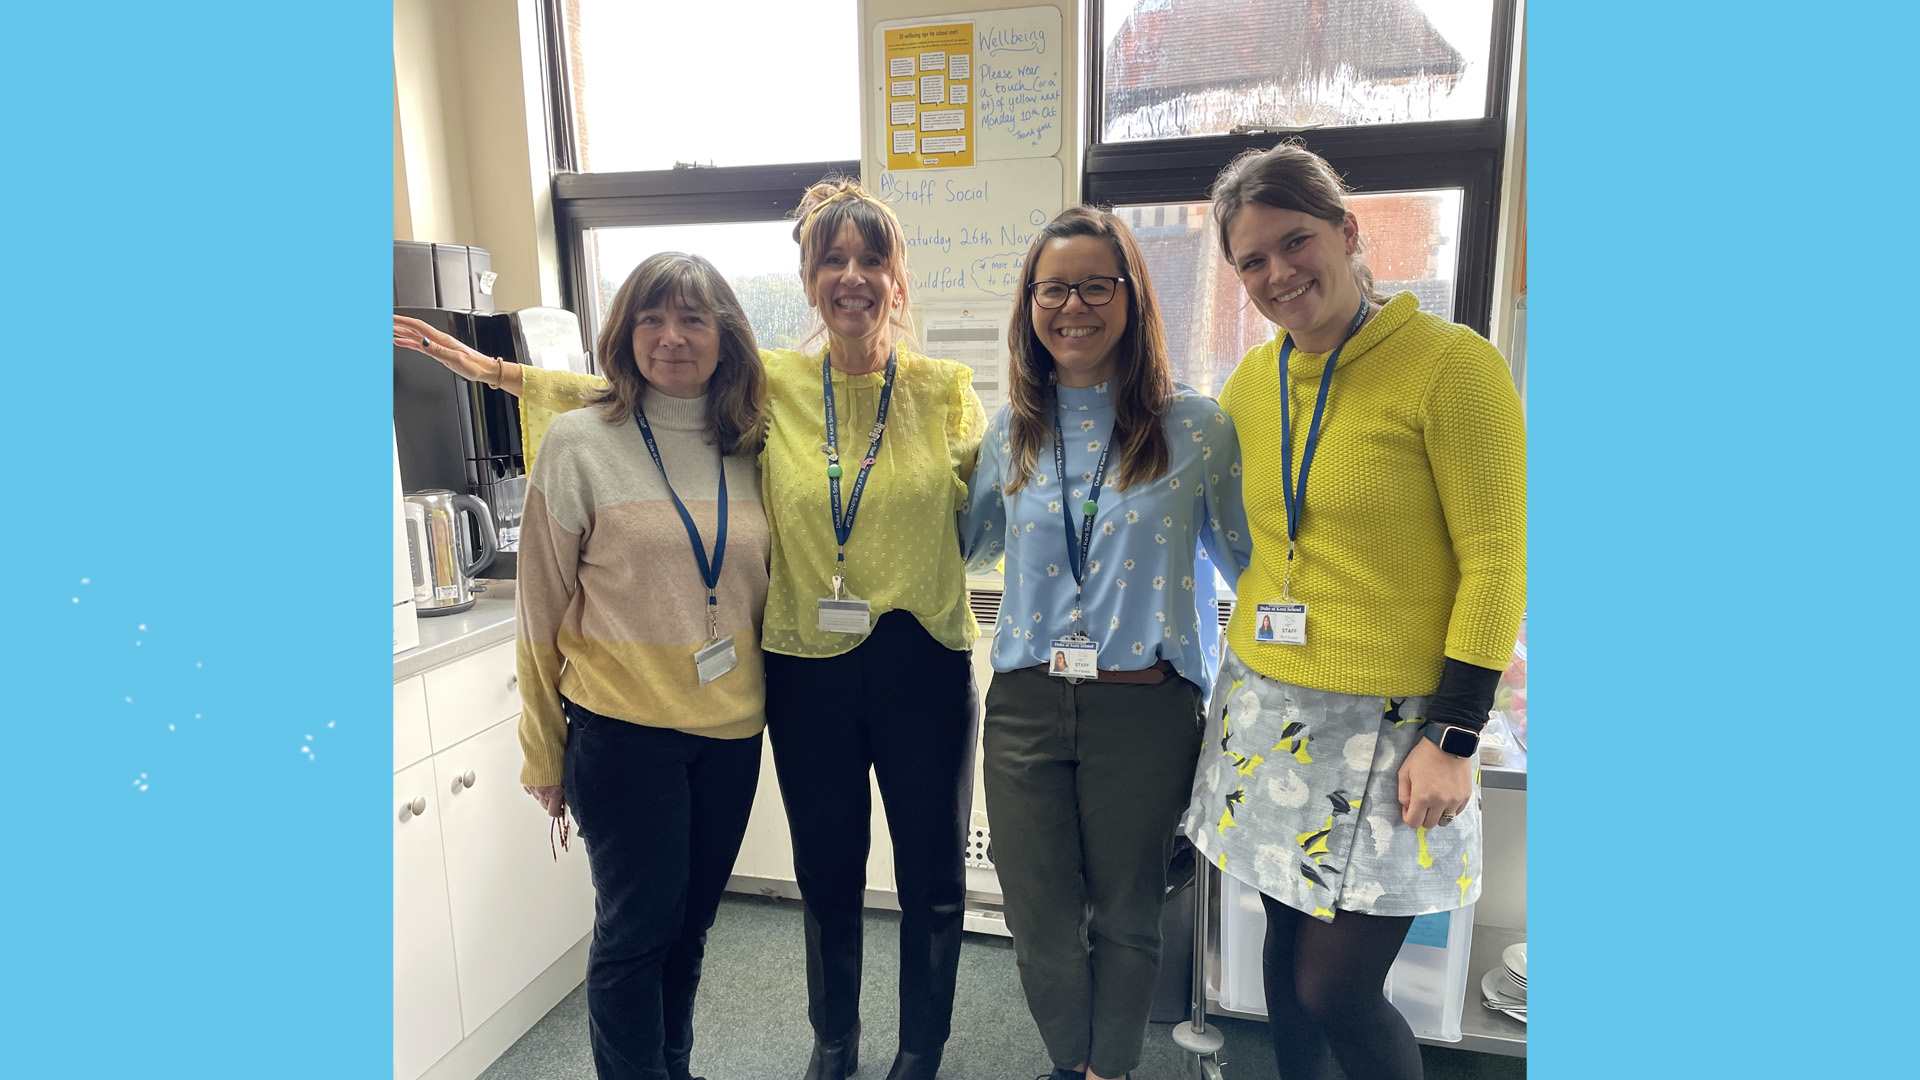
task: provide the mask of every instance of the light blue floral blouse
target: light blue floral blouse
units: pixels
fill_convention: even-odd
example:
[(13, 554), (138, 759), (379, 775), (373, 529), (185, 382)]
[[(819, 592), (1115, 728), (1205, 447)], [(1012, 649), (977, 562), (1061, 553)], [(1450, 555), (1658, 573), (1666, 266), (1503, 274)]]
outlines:
[[(1241, 497), (1239, 449), (1232, 422), (1211, 398), (1181, 386), (1164, 417), (1169, 441), (1169, 470), (1152, 483), (1117, 489), (1118, 459), (1110, 457), (1098, 504), (1084, 581), (1082, 630), (1097, 643), (1101, 670), (1140, 670), (1169, 659), (1179, 674), (1205, 689), (1219, 659), (1212, 559), (1230, 585), (1250, 559), (1251, 541)], [(1003, 490), (1011, 453), (1006, 407), (987, 426), (960, 532), (971, 572), (985, 572), (1006, 555), (1004, 595), (992, 650), (993, 669), (1003, 672), (1048, 662), (1051, 641), (1071, 633), (1075, 593), (1062, 506), (1064, 498), (1076, 529), (1084, 523), (1083, 504), (1102, 451), (1111, 435), (1115, 413), (1106, 383), (1091, 388), (1057, 388), (1068, 490), (1062, 495), (1051, 440), (1043, 444), (1026, 485), (1009, 498)]]

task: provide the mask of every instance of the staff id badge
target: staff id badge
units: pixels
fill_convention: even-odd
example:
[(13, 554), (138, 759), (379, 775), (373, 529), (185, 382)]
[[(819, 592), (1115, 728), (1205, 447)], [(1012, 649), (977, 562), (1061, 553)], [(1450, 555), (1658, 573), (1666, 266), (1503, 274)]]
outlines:
[(698, 680), (701, 687), (709, 684), (733, 670), (738, 663), (733, 637), (729, 636), (713, 641), (696, 651), (694, 658)]
[(1295, 602), (1287, 603), (1257, 604), (1254, 631), (1254, 639), (1256, 643), (1302, 645), (1306, 643), (1305, 630), (1307, 615), (1307, 604)]
[(823, 598), (818, 599), (818, 626), (821, 631), (838, 633), (867, 634), (871, 628), (870, 606), (868, 601), (848, 598)]
[(1076, 679), (1098, 679), (1097, 663), (1098, 643), (1081, 636), (1051, 640), (1050, 646), (1051, 659), (1048, 665), (1048, 672), (1051, 676)]

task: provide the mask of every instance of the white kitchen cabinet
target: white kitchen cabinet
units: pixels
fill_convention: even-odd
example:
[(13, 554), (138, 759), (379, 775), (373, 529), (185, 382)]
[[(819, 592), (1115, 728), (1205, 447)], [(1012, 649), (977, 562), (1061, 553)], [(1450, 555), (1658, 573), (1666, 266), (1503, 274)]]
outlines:
[[(584, 845), (577, 840), (555, 860), (549, 841), (551, 818), (523, 791), (519, 778), (522, 760), (516, 722), (507, 719), (432, 758), (436, 796), (440, 804), (461, 1011), (469, 1035), (592, 930), (593, 894)], [(435, 734), (441, 730), (440, 698), (431, 698)], [(434, 688), (435, 670), (428, 675), (430, 695)]]
[(521, 711), (515, 664), (515, 643), (507, 641), (429, 670), (423, 676), (426, 686), (433, 751), (439, 752), (472, 737)]
[(396, 772), (422, 761), (432, 753), (428, 716), (428, 706), (424, 677), (416, 676), (394, 683), (393, 727), (394, 765)]
[[(432, 763), (422, 761), (395, 774), (393, 854), (394, 1077), (408, 1080), (421, 1074), (461, 1040), (463, 1033), (456, 973), (453, 932), (447, 902), (447, 877)], [(396, 708), (402, 698), (396, 685)]]

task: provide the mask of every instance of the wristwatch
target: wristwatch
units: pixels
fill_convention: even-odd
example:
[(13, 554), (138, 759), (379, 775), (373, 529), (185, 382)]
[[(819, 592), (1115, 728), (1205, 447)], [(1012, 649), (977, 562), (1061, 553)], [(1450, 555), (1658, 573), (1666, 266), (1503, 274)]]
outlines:
[(1463, 758), (1471, 757), (1477, 750), (1480, 742), (1480, 733), (1471, 729), (1440, 723), (1429, 722), (1423, 726), (1420, 736), (1435, 744), (1440, 750), (1450, 755)]

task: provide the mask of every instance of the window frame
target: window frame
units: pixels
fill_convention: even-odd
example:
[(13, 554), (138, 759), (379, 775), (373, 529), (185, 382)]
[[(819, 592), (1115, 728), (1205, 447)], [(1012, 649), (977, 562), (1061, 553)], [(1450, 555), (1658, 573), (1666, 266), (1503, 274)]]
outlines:
[(598, 228), (778, 221), (788, 217), (806, 187), (830, 175), (860, 176), (859, 159), (738, 166), (684, 166), (663, 170), (608, 172), (580, 172), (571, 98), (572, 86), (562, 0), (540, 0), (543, 32), (543, 79), (548, 101), (548, 138), (553, 212), (563, 305), (578, 316), (591, 370), (597, 371), (591, 346), (598, 333), (595, 289), (588, 263), (588, 231)]
[[(1356, 194), (1455, 188), (1462, 193), (1453, 318), (1484, 335), (1490, 333), (1518, 0), (1493, 0), (1485, 117), (1471, 119), (1104, 143), (1102, 24), (1105, 6), (1097, 1), (1085, 4), (1086, 66), (1081, 200), (1093, 206), (1204, 202), (1218, 171), (1243, 150), (1268, 147), (1288, 136), (1329, 160)], [(695, 166), (632, 172), (579, 172), (563, 0), (540, 0), (551, 189), (563, 304), (578, 315), (588, 353), (598, 329), (587, 257), (587, 232), (594, 228), (770, 221), (787, 218), (804, 187), (828, 175), (860, 176), (860, 159), (740, 166)]]
[(1213, 180), (1234, 157), (1248, 149), (1265, 149), (1288, 137), (1327, 159), (1356, 195), (1457, 187), (1462, 194), (1453, 312), (1446, 316), (1488, 336), (1494, 306), (1494, 282), (1518, 0), (1493, 0), (1485, 114), (1481, 118), (1333, 128), (1276, 129), (1258, 134), (1233, 134), (1115, 142), (1104, 142), (1103, 37), (1104, 3), (1086, 4), (1087, 104), (1081, 196), (1085, 203), (1102, 206), (1206, 202)]

